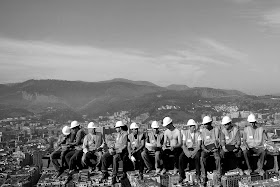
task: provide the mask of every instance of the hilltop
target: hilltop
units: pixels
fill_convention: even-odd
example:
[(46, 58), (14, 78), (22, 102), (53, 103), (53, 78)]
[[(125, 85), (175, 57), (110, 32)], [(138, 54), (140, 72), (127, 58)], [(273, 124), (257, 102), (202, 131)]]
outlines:
[(185, 85), (171, 85), (167, 87), (162, 87), (147, 81), (133, 81), (119, 78), (111, 80), (98, 82), (69, 81), (61, 80), (29, 80), (24, 82), (12, 84), (4, 84), (0, 85), (0, 104), (13, 108), (22, 109), (26, 112), (36, 113), (40, 113), (48, 117), (52, 116), (50, 112), (46, 112), (49, 107), (55, 108), (60, 114), (53, 113), (58, 117), (61, 116), (65, 117), (67, 113), (80, 116), (84, 114), (92, 116), (104, 115), (122, 110), (130, 111), (134, 116), (143, 113), (148, 112), (152, 115), (157, 116), (164, 111), (159, 112), (157, 109), (162, 106), (169, 105), (179, 106), (180, 110), (178, 109), (174, 112), (184, 112), (179, 115), (188, 115), (188, 109), (192, 104), (196, 104), (199, 100), (207, 100), (215, 102), (222, 102), (232, 101), (237, 102), (240, 100), (247, 100), (254, 97), (236, 90), (228, 90), (200, 87), (190, 88)]

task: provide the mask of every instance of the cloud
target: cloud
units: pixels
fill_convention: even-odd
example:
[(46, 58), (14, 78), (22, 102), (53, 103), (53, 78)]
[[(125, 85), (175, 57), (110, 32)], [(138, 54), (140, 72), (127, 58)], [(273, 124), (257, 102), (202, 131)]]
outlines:
[(248, 55), (227, 45), (217, 41), (213, 39), (205, 38), (201, 38), (194, 41), (189, 41), (187, 42), (188, 44), (186, 48), (182, 50), (179, 50), (175, 51), (176, 55), (175, 57), (183, 63), (192, 63), (199, 64), (202, 66), (215, 66), (226, 67), (236, 65), (234, 64), (247, 63), (248, 61)]
[(216, 55), (230, 59), (240, 62), (246, 62), (248, 55), (244, 54), (244, 53), (223, 44), (217, 41), (210, 39), (206, 38), (202, 38), (204, 39), (201, 39), (201, 42), (208, 47), (208, 52), (210, 52), (212, 54)]
[(263, 13), (262, 17), (261, 17), (262, 19), (260, 23), (262, 25), (271, 27), (275, 27), (280, 28), (280, 9), (273, 9), (275, 10), (271, 10)]
[[(17, 82), (32, 78), (41, 79), (49, 78), (56, 79), (74, 80), (95, 81), (105, 80), (120, 77), (136, 80), (146, 80), (161, 84), (184, 83), (191, 79), (195, 82), (200, 78), (201, 71), (198, 65), (190, 64), (179, 64), (181, 56), (174, 59), (169, 59), (164, 56), (154, 56), (139, 50), (129, 49), (105, 49), (92, 46), (74, 45), (69, 45), (55, 42), (35, 41), (27, 41), (4, 38), (0, 38), (0, 80), (5, 83), (10, 82)], [(196, 77), (195, 81), (192, 77)]]
[(255, 0), (227, 0), (227, 1), (240, 4), (254, 2), (252, 1), (257, 1)]
[(175, 83), (180, 84), (197, 85), (205, 74), (217, 67), (228, 67), (238, 62), (243, 62), (246, 57), (243, 53), (228, 46), (212, 39), (200, 39), (196, 40), (189, 46), (187, 45), (182, 49), (171, 50), (165, 54), (157, 55), (136, 49), (107, 49), (83, 45), (72, 45), (54, 42), (38, 41), (28, 41), (5, 38), (0, 38), (0, 79), (2, 82), (17, 82), (32, 78), (41, 79), (51, 78), (54, 79), (94, 81), (106, 80), (119, 77), (135, 80), (144, 80), (151, 81), (157, 84), (166, 85)]

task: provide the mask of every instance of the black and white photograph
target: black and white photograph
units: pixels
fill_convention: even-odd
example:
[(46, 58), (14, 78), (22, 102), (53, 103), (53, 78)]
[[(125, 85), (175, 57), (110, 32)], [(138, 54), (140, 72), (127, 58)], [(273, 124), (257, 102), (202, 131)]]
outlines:
[(95, 187), (100, 186), (125, 187), (280, 187), (280, 25), (280, 0), (0, 0), (0, 187)]

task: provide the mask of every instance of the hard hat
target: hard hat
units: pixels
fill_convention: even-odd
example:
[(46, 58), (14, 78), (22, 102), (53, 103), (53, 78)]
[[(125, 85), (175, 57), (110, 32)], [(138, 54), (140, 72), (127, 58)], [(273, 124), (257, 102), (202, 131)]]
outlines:
[(189, 119), (186, 126), (197, 126), (197, 124), (193, 119)]
[(257, 121), (255, 115), (254, 114), (250, 114), (248, 117), (247, 121), (251, 123), (253, 123)]
[(91, 121), (88, 125), (88, 128), (97, 128), (97, 126), (92, 122)]
[(163, 120), (163, 125), (164, 127), (168, 125), (172, 122), (172, 119), (169, 117), (165, 117)]
[(134, 122), (130, 125), (130, 129), (138, 129), (140, 127)]
[(123, 122), (121, 121), (117, 121), (115, 127), (115, 128), (119, 127), (124, 126)]
[(152, 128), (154, 129), (159, 128), (159, 123), (157, 121), (153, 121), (151, 125), (151, 129)]
[(68, 126), (64, 126), (62, 130), (62, 133), (65, 135), (69, 135), (70, 133), (70, 127)]
[(205, 116), (203, 119), (202, 125), (203, 123), (203, 125), (208, 123), (211, 122), (212, 122), (212, 118), (208, 116)]
[(232, 122), (231, 118), (228, 116), (224, 116), (222, 120), (222, 125), (228, 124), (228, 123)]
[(70, 129), (71, 127), (71, 129), (76, 127), (80, 125), (79, 124), (77, 121), (72, 121), (71, 124)]

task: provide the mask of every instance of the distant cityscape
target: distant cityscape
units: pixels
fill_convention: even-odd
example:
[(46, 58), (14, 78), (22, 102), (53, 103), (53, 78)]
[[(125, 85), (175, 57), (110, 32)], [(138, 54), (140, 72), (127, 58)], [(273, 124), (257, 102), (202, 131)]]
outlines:
[[(70, 119), (62, 123), (52, 119), (42, 120), (39, 115), (35, 115), (31, 116), (20, 116), (12, 118), (0, 119), (0, 171), (3, 176), (0, 180), (0, 185), (7, 186), (16, 186), (20, 184), (24, 184), (33, 186), (38, 182), (43, 164), (42, 157), (52, 151), (63, 126), (71, 123)], [(200, 99), (197, 105), (193, 103), (193, 107), (188, 112), (194, 112), (197, 107), (204, 108), (210, 108), (216, 112), (216, 114), (223, 114), (221, 116), (205, 113), (195, 115), (201, 115), (201, 119), (206, 115), (212, 115), (213, 120), (215, 125), (220, 125), (221, 118), (226, 115), (232, 118), (234, 123), (242, 129), (248, 124), (247, 119), (248, 115), (253, 112), (258, 118), (258, 123), (264, 126), (270, 136), (274, 135), (274, 129), (280, 127), (280, 112), (270, 112), (273, 111), (278, 111), (280, 108), (264, 109), (260, 111), (240, 111), (238, 107), (234, 105), (228, 105), (224, 104), (220, 105), (214, 105), (209, 101), (204, 101), (202, 105)], [(83, 115), (83, 121), (79, 121), (83, 128), (90, 122), (88, 121), (94, 121), (99, 127), (98, 131), (100, 131), (104, 134), (106, 141), (110, 142), (114, 133), (114, 126), (116, 121), (120, 120), (128, 125), (133, 122), (140, 124), (141, 129), (146, 130), (150, 128), (151, 120), (149, 120), (150, 115), (148, 112), (140, 114), (134, 118), (129, 117), (131, 116), (130, 111), (118, 111), (120, 112), (115, 112), (111, 115), (98, 116), (97, 118), (89, 120), (86, 115)], [(158, 107), (158, 111), (173, 110), (180, 110), (180, 106), (174, 105), (166, 105)], [(184, 128), (185, 123), (179, 122), (174, 125), (180, 129)], [(53, 108), (48, 108), (48, 110), (56, 110)], [(154, 119), (159, 121), (162, 119)], [(196, 121), (199, 123), (202, 121)]]

